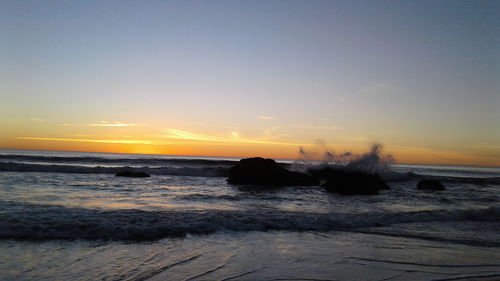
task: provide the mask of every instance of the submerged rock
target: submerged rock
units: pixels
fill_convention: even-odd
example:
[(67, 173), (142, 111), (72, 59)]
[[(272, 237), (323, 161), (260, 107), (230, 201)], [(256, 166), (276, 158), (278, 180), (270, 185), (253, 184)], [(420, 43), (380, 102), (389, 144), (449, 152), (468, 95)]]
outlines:
[(270, 186), (293, 186), (291, 185), (305, 186), (318, 185), (319, 181), (311, 176), (303, 173), (295, 172), (290, 171), (282, 167), (272, 159), (266, 159), (259, 157), (255, 157), (253, 158), (249, 158), (243, 159), (237, 164), (230, 169), (229, 176), (227, 180), (228, 184), (248, 184)]
[(114, 175), (117, 176), (126, 177), (141, 178), (150, 177), (150, 175), (146, 173), (142, 172), (126, 171), (121, 171)]
[(417, 185), (417, 189), (422, 190), (445, 190), (445, 188), (443, 184), (438, 180), (420, 180)]
[(331, 168), (325, 176), (328, 180), (321, 186), (325, 187), (327, 192), (336, 193), (347, 195), (375, 195), (379, 194), (379, 190), (390, 189), (389, 187), (378, 174), (372, 174), (356, 171), (335, 170)]

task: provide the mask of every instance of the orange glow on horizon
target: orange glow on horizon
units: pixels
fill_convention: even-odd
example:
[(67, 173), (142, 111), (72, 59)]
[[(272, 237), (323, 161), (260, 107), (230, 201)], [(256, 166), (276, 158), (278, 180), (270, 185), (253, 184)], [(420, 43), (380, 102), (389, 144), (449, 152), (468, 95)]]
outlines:
[(146, 144), (148, 145), (153, 143), (151, 141), (143, 140), (116, 140), (94, 139), (80, 139), (58, 138), (52, 138), (30, 137), (16, 137), (16, 139), (27, 140), (34, 140), (49, 141), (53, 141), (74, 142), (84, 142), (103, 143), (107, 143), (128, 144)]
[[(314, 149), (316, 145), (307, 145), (312, 142), (309, 129), (291, 127), (287, 130), (283, 127), (265, 127), (258, 130), (233, 127), (209, 129), (183, 126), (164, 128), (153, 125), (136, 125), (144, 122), (110, 122), (106, 121), (73, 123), (50, 122), (39, 119), (33, 120), (29, 119), (19, 123), (8, 124), (0, 136), (0, 148), (7, 149), (70, 151), (118, 153), (228, 157), (249, 157), (258, 156), (279, 159), (297, 159), (299, 155), (299, 148)], [(382, 154), (392, 154), (397, 163), (457, 165), (500, 166), (500, 150), (498, 146), (484, 144), (456, 146), (422, 146), (396, 145), (381, 141), (386, 146)], [(356, 154), (366, 153), (372, 141), (368, 137), (351, 134), (340, 134), (335, 131), (331, 138), (335, 143), (320, 142), (318, 147), (339, 153), (350, 151)], [(322, 153), (317, 153), (320, 158)]]
[[(1, 147), (5, 149), (16, 149), (39, 150), (93, 152), (110, 153), (151, 154), (162, 155), (232, 157), (241, 158), (258, 156), (277, 159), (298, 159), (300, 145), (287, 145), (256, 143), (246, 143), (242, 144), (226, 143), (221, 141), (213, 142), (188, 141), (184, 142), (180, 141), (160, 145), (153, 141), (147, 140), (107, 140), (85, 139), (18, 137), (24, 143), (14, 142)], [(396, 163), (421, 164), (461, 165), (484, 166), (499, 166), (496, 158), (479, 157), (472, 155), (447, 151), (442, 151), (416, 147), (392, 146), (386, 146), (385, 153), (393, 154)], [(367, 145), (355, 145), (354, 153), (359, 154), (367, 151)], [(346, 151), (338, 148), (349, 148), (345, 143), (331, 146), (340, 151)]]

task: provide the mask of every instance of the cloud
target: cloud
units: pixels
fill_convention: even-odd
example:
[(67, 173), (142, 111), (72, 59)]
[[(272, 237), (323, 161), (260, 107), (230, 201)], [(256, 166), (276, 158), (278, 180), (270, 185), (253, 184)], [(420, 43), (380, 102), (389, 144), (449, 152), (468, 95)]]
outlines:
[(380, 93), (387, 90), (389, 86), (388, 84), (379, 82), (380, 83), (375, 83), (365, 88), (361, 89), (361, 93), (365, 94)]
[[(464, 146), (467, 150), (477, 155), (480, 155), (485, 157), (496, 158), (500, 157), (500, 145), (493, 144), (487, 143), (476, 143), (478, 144), (474, 144), (466, 145)], [(499, 165), (500, 163), (500, 158), (499, 160)]]
[(290, 136), (287, 130), (287, 127), (279, 126), (274, 126), (264, 130), (264, 136), (269, 139), (277, 139)]
[(500, 145), (491, 144), (487, 143), (477, 143), (479, 144), (475, 144), (465, 145), (465, 147), (473, 149), (482, 150), (495, 150), (500, 151)]
[(86, 139), (64, 138), (51, 138), (31, 137), (16, 137), (16, 139), (29, 140), (53, 141), (57, 141), (78, 142), (84, 142), (103, 143), (107, 143), (126, 144), (153, 144), (153, 142), (148, 140), (116, 140), (94, 139)]
[(275, 117), (267, 116), (258, 116), (258, 119), (271, 121), (275, 121), (276, 119)]
[(247, 138), (241, 137), (239, 131), (233, 131), (227, 135), (218, 135), (198, 133), (183, 130), (173, 129), (166, 129), (167, 134), (160, 137), (164, 138), (173, 139), (187, 140), (207, 142), (214, 142), (235, 143), (258, 144), (263, 144), (286, 145), (302, 145), (297, 143), (277, 142), (266, 139), (257, 139)]
[(334, 88), (323, 83), (317, 82), (316, 82), (312, 84), (313, 87), (321, 90), (325, 90), (329, 92), (334, 92)]
[(343, 136), (344, 139), (350, 142), (372, 142), (373, 140), (365, 136)]
[(89, 124), (89, 126), (100, 127), (123, 127), (134, 126), (138, 126), (137, 124), (127, 123), (122, 123), (118, 121), (113, 122), (105, 121), (101, 121), (98, 123)]
[(162, 137), (174, 139), (193, 140), (200, 141), (221, 142), (228, 141), (226, 140), (231, 139), (231, 138), (220, 136), (211, 135), (196, 133), (191, 132), (182, 130), (174, 129), (168, 129), (167, 131), (168, 135), (163, 135)]
[(312, 125), (300, 124), (298, 125), (291, 126), (294, 128), (305, 129), (309, 129), (326, 130), (337, 130), (341, 128), (336, 126), (316, 125)]
[(33, 117), (34, 118), (30, 118), (29, 120), (35, 122), (39, 122), (46, 121), (44, 119)]

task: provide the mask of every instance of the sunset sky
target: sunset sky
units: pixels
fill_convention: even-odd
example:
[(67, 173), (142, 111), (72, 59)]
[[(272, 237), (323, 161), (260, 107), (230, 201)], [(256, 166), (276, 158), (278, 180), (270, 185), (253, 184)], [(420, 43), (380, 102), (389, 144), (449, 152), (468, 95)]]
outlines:
[(373, 141), (384, 144), (386, 152), (393, 154), (397, 162), (500, 166), (500, 1), (167, 1), (16, 1), (0, 1), (0, 148), (215, 156), (296, 158), (300, 146), (311, 146), (319, 139), (336, 152), (348, 151), (363, 152)]

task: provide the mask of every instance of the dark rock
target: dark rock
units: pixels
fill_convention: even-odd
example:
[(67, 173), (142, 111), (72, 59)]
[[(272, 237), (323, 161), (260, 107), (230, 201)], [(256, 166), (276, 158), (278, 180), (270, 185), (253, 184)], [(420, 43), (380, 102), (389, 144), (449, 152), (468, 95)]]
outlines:
[(141, 178), (150, 177), (150, 175), (146, 173), (142, 172), (126, 171), (121, 171), (114, 175), (117, 176), (126, 177)]
[(436, 180), (420, 180), (417, 185), (417, 189), (422, 190), (445, 190), (445, 188), (443, 184), (440, 181)]
[(334, 169), (330, 166), (326, 165), (322, 166), (314, 166), (307, 169), (307, 173), (318, 179), (325, 180), (328, 178), (331, 173), (335, 173), (334, 172), (339, 169)]
[(378, 191), (386, 189), (390, 189), (389, 187), (378, 174), (374, 174), (374, 175), (362, 172), (356, 171), (337, 170), (331, 169), (326, 176), (327, 180), (323, 185), (326, 189), (327, 192), (344, 194), (345, 195), (376, 195), (380, 193)]
[(259, 157), (252, 158), (241, 159), (240, 162), (230, 169), (229, 176), (227, 180), (228, 184), (247, 184), (269, 186), (289, 186), (293, 185), (304, 186), (318, 185), (319, 181), (309, 175), (302, 173), (290, 171), (282, 167), (272, 159), (266, 159)]

